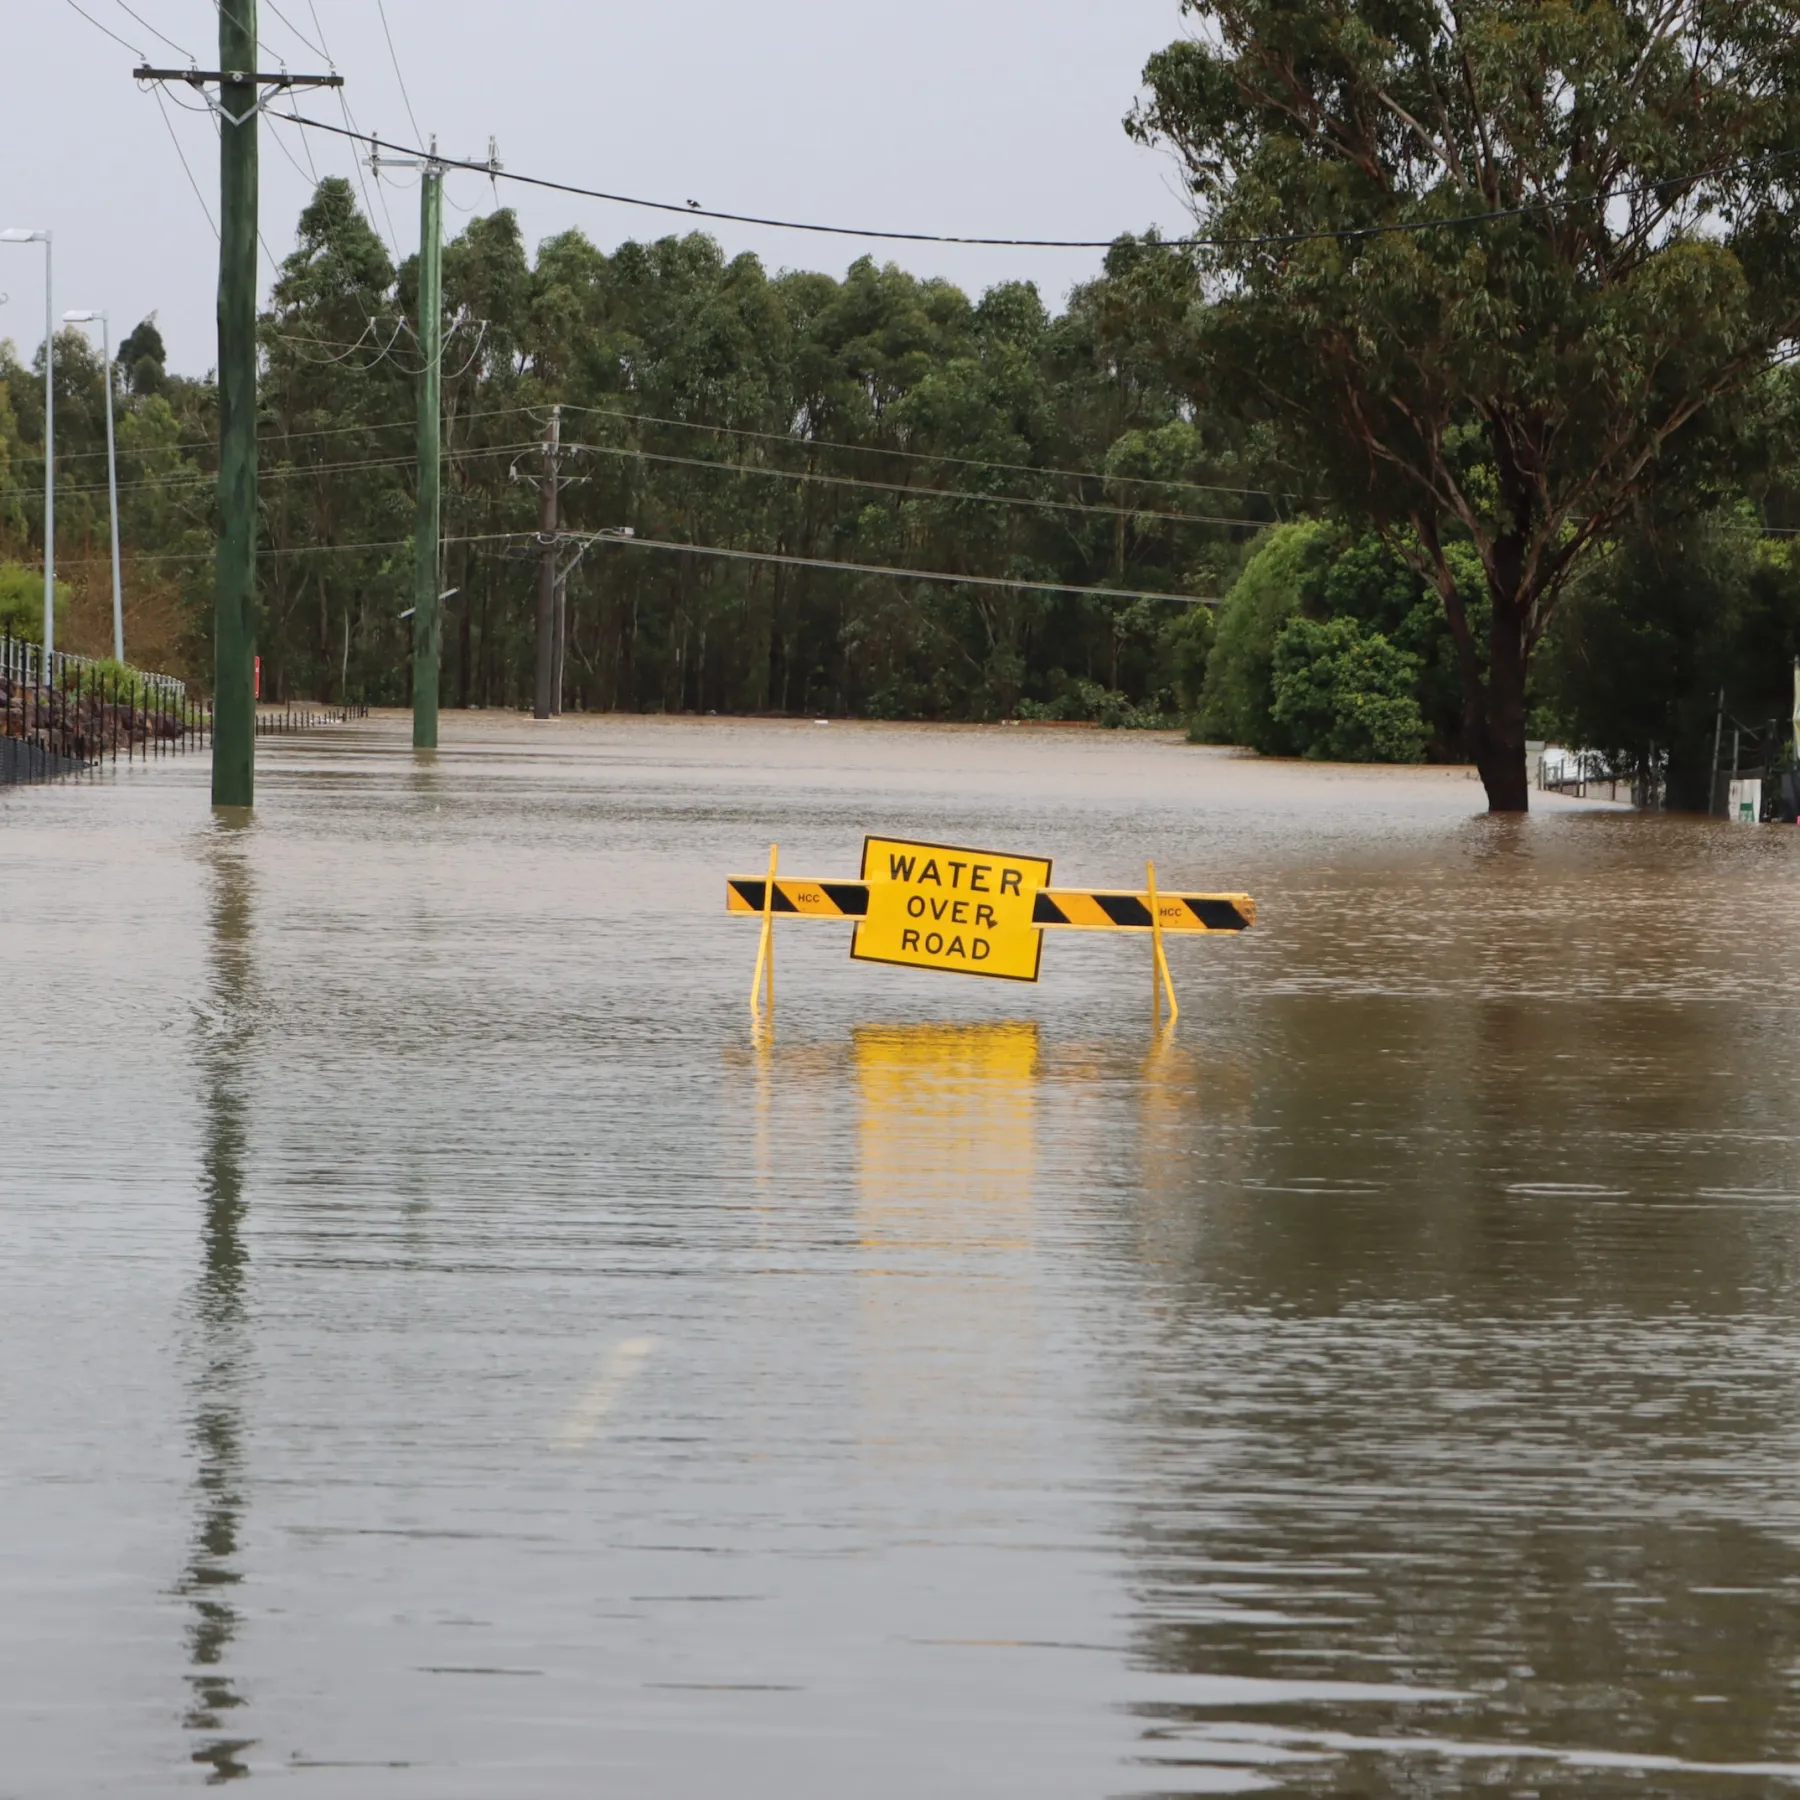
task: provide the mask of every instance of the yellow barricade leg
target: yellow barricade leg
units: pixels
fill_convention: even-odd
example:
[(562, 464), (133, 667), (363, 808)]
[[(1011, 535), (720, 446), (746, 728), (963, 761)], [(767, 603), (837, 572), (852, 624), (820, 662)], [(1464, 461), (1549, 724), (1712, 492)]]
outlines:
[(1147, 862), (1148, 909), (1151, 915), (1151, 928), (1153, 947), (1153, 1023), (1157, 1015), (1158, 988), (1159, 978), (1162, 990), (1166, 991), (1171, 1025), (1178, 1019), (1179, 1009), (1164, 949), (1160, 910), (1153, 862)]
[(761, 933), (750, 998), (753, 1016), (760, 1011), (760, 999), (766, 976), (767, 1003), (771, 1016), (773, 1009), (773, 950), (772, 921), (778, 859), (778, 845), (771, 844), (767, 878), (765, 882)]

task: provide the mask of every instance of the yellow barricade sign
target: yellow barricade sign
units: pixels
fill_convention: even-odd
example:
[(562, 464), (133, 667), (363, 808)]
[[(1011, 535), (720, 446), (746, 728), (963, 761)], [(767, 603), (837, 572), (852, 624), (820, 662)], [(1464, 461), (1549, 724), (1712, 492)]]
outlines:
[(1030, 982), (1038, 978), (1043, 933), (1032, 921), (1037, 894), (1050, 883), (1050, 860), (870, 836), (865, 839), (861, 877), (867, 889), (866, 913), (855, 929), (851, 953), (856, 959)]

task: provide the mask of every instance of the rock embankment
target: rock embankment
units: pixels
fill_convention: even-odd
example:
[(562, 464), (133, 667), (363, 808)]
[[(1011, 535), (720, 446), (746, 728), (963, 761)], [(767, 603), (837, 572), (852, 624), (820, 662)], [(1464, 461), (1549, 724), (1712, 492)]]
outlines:
[(30, 740), (61, 756), (87, 761), (99, 756), (141, 753), (157, 744), (178, 741), (191, 726), (180, 710), (157, 704), (148, 694), (132, 691), (123, 681), (115, 686), (102, 675), (89, 681), (78, 678), (68, 687), (43, 688), (0, 673), (0, 736)]

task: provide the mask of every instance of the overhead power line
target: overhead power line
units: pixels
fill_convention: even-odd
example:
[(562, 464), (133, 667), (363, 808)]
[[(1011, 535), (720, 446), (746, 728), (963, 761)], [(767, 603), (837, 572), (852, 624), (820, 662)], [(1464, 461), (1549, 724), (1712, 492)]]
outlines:
[[(564, 533), (566, 537), (604, 539), (628, 547), (736, 560), (886, 576), (899, 579), (1027, 591), (1040, 591), (1113, 600), (1145, 600), (1191, 606), (1221, 604), (1218, 598), (1160, 591), (1084, 586), (1020, 577), (1000, 577), (852, 562), (641, 538), (618, 538), (606, 533)], [(278, 556), (357, 552), (406, 548), (413, 540), (406, 539), (264, 548), (259, 555)], [(506, 543), (537, 547), (538, 533), (522, 531), (445, 536), (441, 541), (446, 544)], [(141, 563), (210, 561), (210, 553), (157, 553), (134, 558)], [(102, 558), (73, 558), (73, 566), (85, 566)]]
[(629, 548), (638, 548), (755, 562), (878, 575), (903, 579), (1119, 599), (1163, 601), (1187, 605), (1219, 605), (1219, 599), (1151, 590), (1116, 589), (1023, 578), (987, 576), (826, 559), (641, 538), (621, 538), (605, 534), (567, 534), (600, 536)]
[[(732, 474), (878, 491), (903, 497), (1058, 510), (1108, 517), (1124, 512), (1136, 518), (1214, 526), (1253, 526), (1268, 522), (1225, 515), (1202, 515), (1044, 498), (917, 486), (818, 471), (790, 470), (654, 452), (619, 446), (566, 444), (565, 449)], [(337, 474), (383, 467), (406, 466), (412, 458), (400, 456), (321, 463), (264, 463), (262, 475), (269, 480), (312, 474)], [(209, 471), (185, 469), (120, 482), (120, 491), (159, 486), (167, 488), (210, 482), (217, 478)], [(453, 447), (445, 451), (446, 460), (463, 461), (480, 456), (517, 454), (537, 447), (534, 441), (498, 445)], [(105, 491), (106, 483), (64, 484), (65, 494)], [(26, 490), (0, 489), (0, 499)]]
[(135, 10), (123, 0), (114, 0), (120, 9), (162, 42), (182, 56), (187, 57), (191, 62), (195, 60), (193, 52), (173, 40)]
[[(325, 60), (329, 67), (336, 68), (322, 42), (316, 42), (301, 31), (273, 0), (262, 0), (275, 17), (292, 32), (307, 49)], [(317, 27), (316, 8), (314, 14), (315, 30)]]
[(385, 0), (376, 0), (377, 8), (392, 63), (409, 122), (416, 138), (422, 138), (423, 134), (416, 118), (398, 58), (385, 7)]
[(658, 463), (798, 482), (809, 482), (894, 493), (903, 497), (954, 500), (1112, 516), (1122, 512), (1172, 522), (1218, 525), (1242, 525), (1262, 522), (1226, 516), (1168, 512), (1047, 497), (1020, 496), (930, 487), (810, 470), (792, 470), (766, 465), (751, 465), (648, 451), (628, 446), (615, 446), (569, 443), (565, 449)]
[(219, 228), (193, 173), (167, 111), (160, 84), (155, 90), (159, 111), (193, 193), (216, 240), (220, 237)]
[[(1026, 465), (822, 439), (797, 438), (786, 434), (683, 420), (620, 409), (564, 404), (563, 411), (779, 443), (798, 451), (832, 451), (1097, 482), (1120, 481), (1139, 486), (1227, 493), (1272, 499), (1293, 498), (1270, 490), (1046, 466)], [(259, 441), (268, 444), (391, 430), (412, 432), (417, 420), (405, 418), (295, 431), (263, 430)], [(457, 413), (458, 422), (533, 414), (543, 409), (527, 404), (470, 410)], [(214, 447), (209, 437), (143, 447), (139, 454), (165, 453)], [(866, 485), (900, 492), (941, 493), (953, 498), (982, 498), (963, 490), (928, 490), (870, 481)], [(59, 464), (105, 456), (105, 450), (58, 452)], [(352, 347), (342, 340), (300, 340), (320, 347), (346, 349)], [(588, 446), (612, 454), (640, 454), (622, 447)], [(1208, 522), (1205, 516), (1169, 513), (1158, 516)], [(695, 459), (708, 467), (733, 468), (740, 466)], [(469, 446), (458, 454), (474, 454), (487, 447)], [(797, 475), (801, 472), (770, 469), (761, 473)], [(1114, 513), (1117, 507), (1099, 506), (1098, 511)], [(1243, 523), (1235, 518), (1210, 522)]]
[(800, 449), (824, 449), (917, 461), (1090, 481), (1129, 480), (1139, 485), (1234, 494), (1272, 499), (1296, 497), (1258, 488), (1111, 473), (1099, 470), (1080, 471), (1045, 465), (1030, 465), (911, 450), (877, 444), (859, 445), (837, 440), (810, 438), (661, 416), (627, 409), (563, 404), (564, 411), (785, 444)]
[[(1599, 194), (1546, 197), (1512, 206), (1445, 217), (1357, 226), (1242, 235), (1197, 235), (1139, 240), (1145, 248), (1275, 248), (1317, 241), (1353, 241), (1391, 235), (1466, 227), (1526, 217), (1567, 207), (1603, 207), (1617, 200), (1650, 196), (1736, 171), (1746, 172), (1800, 155), (1800, 150), (1786, 150), (1608, 190)], [(978, 236), (838, 225), (732, 212), (623, 194), (508, 170), (491, 170), (487, 164), (439, 156), (442, 167), (483, 174), (520, 185), (671, 214), (774, 229), (871, 240), (1004, 248), (1104, 250), (1114, 247), (1126, 234), (1090, 240), (1024, 237)], [(377, 149), (408, 157), (426, 157), (426, 150), (351, 131), (299, 114), (271, 115), (335, 135), (355, 137)]]
[[(1168, 249), (1244, 249), (1289, 247), (1309, 242), (1354, 241), (1495, 223), (1576, 207), (1604, 207), (1616, 201), (1652, 197), (1708, 179), (1758, 170), (1800, 156), (1798, 148), (1733, 161), (1585, 195), (1546, 196), (1506, 208), (1495, 208), (1438, 218), (1257, 234), (1204, 234), (1136, 240), (1142, 247)], [(982, 236), (842, 225), (742, 213), (627, 195), (439, 155), (437, 165), (535, 188), (681, 216), (774, 229), (878, 241), (930, 243), (976, 247), (1086, 250), (1111, 249), (1129, 234), (1097, 239)], [(418, 144), (401, 144), (355, 128), (340, 88), (338, 97), (347, 121), (342, 127), (293, 112), (268, 116), (405, 157), (426, 158), (434, 153)], [(376, 1), (414, 137), (422, 137), (404, 82), (382, 1)], [(143, 52), (100, 23), (75, 0), (64, 2), (105, 35), (142, 58)]]
[[(266, 465), (258, 472), (262, 481), (275, 481), (385, 469), (413, 468), (417, 459), (409, 453), (383, 457), (360, 458), (321, 463), (297, 462)], [(120, 493), (156, 487), (171, 492), (212, 487), (218, 479), (214, 471), (186, 468), (165, 473), (120, 481), (115, 485)], [(445, 462), (458, 463), (477, 457), (516, 454), (537, 448), (535, 441), (514, 444), (450, 449), (444, 452)], [(58, 492), (65, 496), (106, 493), (111, 485), (107, 482), (58, 483)], [(0, 499), (28, 498), (38, 490), (31, 487), (0, 488)]]
[(66, 4), (90, 24), (113, 41), (130, 50), (136, 55), (143, 59), (144, 53), (139, 47), (132, 44), (107, 27), (74, 0), (64, 0)]

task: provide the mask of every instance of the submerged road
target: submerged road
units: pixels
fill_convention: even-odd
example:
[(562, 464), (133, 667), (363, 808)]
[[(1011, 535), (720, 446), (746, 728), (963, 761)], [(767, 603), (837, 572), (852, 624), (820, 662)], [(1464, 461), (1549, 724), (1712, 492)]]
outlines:
[[(1791, 978), (1800, 834), (1554, 803), (1528, 821), (1489, 821), (1462, 773), (1266, 765), (1152, 735), (653, 720), (530, 721), (449, 714), (437, 759), (416, 764), (398, 716), (263, 745), (255, 822), (214, 821), (201, 757), (130, 769), (96, 785), (0, 790), (0, 1800), (173, 1794), (234, 1777), (328, 1797), (1027, 1796), (1573, 1794), (1762, 1794), (1800, 1783), (1800, 1148), (1794, 1102), (1800, 1031)], [(851, 963), (846, 924), (780, 926), (773, 1040), (748, 1030), (756, 923), (724, 914), (727, 872), (855, 876), (864, 831), (1052, 857), (1058, 883), (1200, 889), (1254, 894), (1254, 932), (1170, 941), (1180, 1029), (1153, 1039), (1147, 942), (1053, 934), (1035, 987)]]

